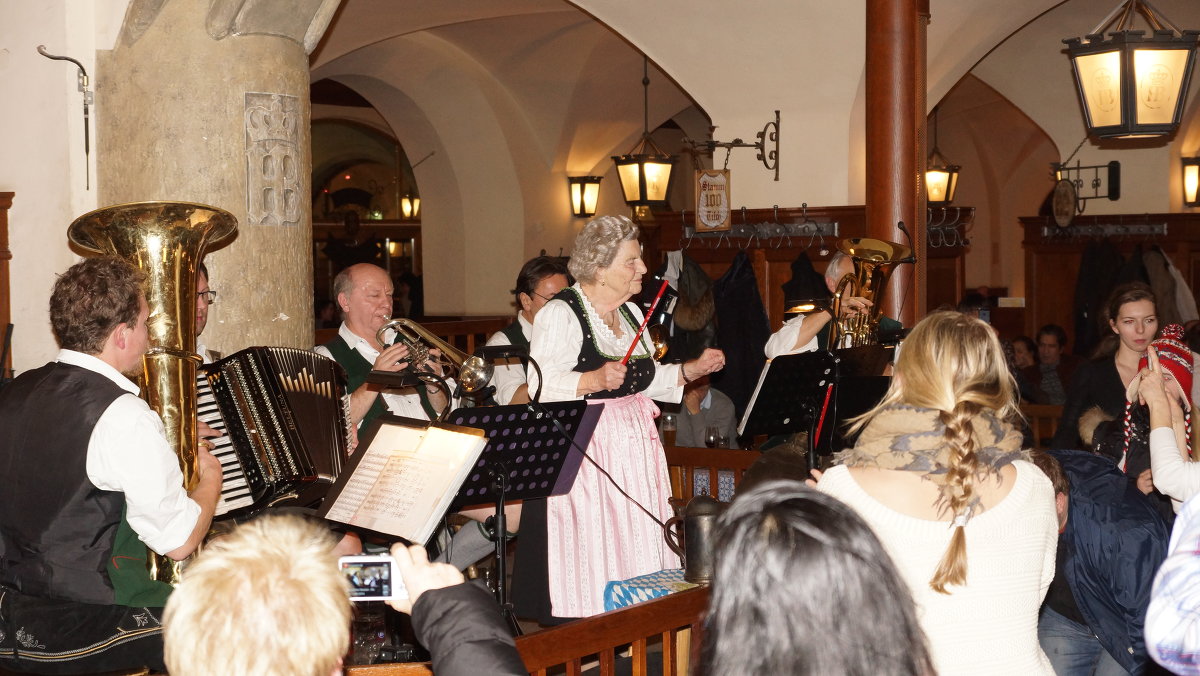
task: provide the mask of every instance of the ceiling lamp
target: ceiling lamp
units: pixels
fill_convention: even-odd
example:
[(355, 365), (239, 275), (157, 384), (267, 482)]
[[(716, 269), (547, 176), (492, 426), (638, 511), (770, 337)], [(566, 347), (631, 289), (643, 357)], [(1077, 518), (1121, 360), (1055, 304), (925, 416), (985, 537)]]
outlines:
[(949, 205), (955, 195), (960, 167), (949, 163), (939, 150), (937, 141), (938, 135), (938, 108), (935, 106), (933, 113), (933, 149), (927, 161), (926, 182), (927, 206), (941, 207)]
[(640, 141), (626, 154), (612, 157), (616, 166), (626, 204), (632, 207), (662, 206), (667, 204), (667, 195), (675, 158), (662, 152), (652, 141), (648, 127), (648, 59), (644, 56), (644, 74), (642, 82), (644, 90), (644, 131)]
[(401, 211), (403, 219), (408, 220), (415, 220), (419, 218), (420, 204), (420, 200), (419, 196), (414, 196), (410, 194), (406, 194), (401, 199)]
[(599, 176), (577, 176), (568, 178), (571, 209), (573, 216), (580, 218), (590, 217), (596, 214), (599, 189), (599, 185), (603, 177)]
[(1200, 206), (1200, 157), (1186, 157), (1181, 159), (1183, 172), (1184, 202), (1184, 206), (1191, 207), (1195, 207)]
[[(1083, 105), (1088, 134), (1102, 138), (1155, 136), (1174, 133), (1180, 122), (1200, 31), (1190, 30), (1182, 31), (1144, 0), (1125, 0), (1085, 37), (1064, 39)], [(1146, 37), (1145, 31), (1129, 30), (1136, 13), (1141, 13), (1153, 29), (1153, 33)], [(1102, 32), (1120, 17), (1115, 29), (1106, 40)]]

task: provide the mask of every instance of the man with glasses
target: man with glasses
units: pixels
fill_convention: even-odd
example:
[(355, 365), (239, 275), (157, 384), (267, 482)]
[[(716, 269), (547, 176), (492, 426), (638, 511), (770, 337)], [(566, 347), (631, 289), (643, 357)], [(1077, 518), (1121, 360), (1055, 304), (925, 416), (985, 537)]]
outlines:
[[(520, 270), (513, 293), (518, 311), (516, 320), (505, 329), (491, 336), (487, 342), (487, 346), (502, 346), (511, 345), (528, 347), (532, 334), (534, 317), (547, 302), (571, 283), (565, 260), (560, 257), (541, 255), (526, 262)], [(496, 388), (495, 401), (502, 405), (527, 403), (531, 397), (527, 387), (525, 370), (519, 360), (510, 359), (508, 365), (496, 365), (492, 383)]]
[[(195, 334), (198, 341), (207, 324), (210, 306), (216, 301), (217, 293), (210, 288), (208, 271), (206, 265), (202, 262), (199, 267), (199, 273), (197, 279), (197, 289), (195, 311)], [(196, 352), (202, 356), (205, 364), (209, 364), (221, 358), (221, 353), (208, 350), (206, 346), (197, 341)]]

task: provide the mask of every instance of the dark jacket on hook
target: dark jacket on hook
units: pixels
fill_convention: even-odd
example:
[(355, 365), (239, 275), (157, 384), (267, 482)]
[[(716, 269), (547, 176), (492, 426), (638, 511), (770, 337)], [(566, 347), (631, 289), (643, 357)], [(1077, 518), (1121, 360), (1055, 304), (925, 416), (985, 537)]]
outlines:
[(725, 352), (726, 364), (723, 370), (713, 374), (711, 381), (714, 387), (727, 394), (734, 403), (740, 418), (756, 385), (764, 363), (763, 349), (770, 334), (769, 322), (759, 293), (755, 274), (750, 260), (745, 251), (738, 251), (729, 269), (714, 285), (714, 295), (717, 317), (717, 346)]

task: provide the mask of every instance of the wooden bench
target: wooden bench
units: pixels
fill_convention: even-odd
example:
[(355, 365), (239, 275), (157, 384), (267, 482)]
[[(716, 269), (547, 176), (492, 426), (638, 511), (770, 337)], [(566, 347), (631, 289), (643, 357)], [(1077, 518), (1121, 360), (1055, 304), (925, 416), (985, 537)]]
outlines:
[(1057, 431), (1058, 424), (1064, 408), (1060, 405), (1050, 405), (1022, 403), (1019, 408), (1030, 425), (1033, 448), (1044, 450), (1048, 449), (1051, 442)]
[[(632, 672), (635, 676), (644, 676), (648, 671), (651, 649), (657, 647), (661, 651), (655, 661), (661, 661), (662, 674), (683, 676), (688, 673), (693, 641), (699, 646), (702, 617), (707, 606), (709, 591), (707, 587), (698, 587), (516, 638), (517, 650), (530, 674), (536, 676), (562, 672), (569, 676), (579, 676), (586, 664), (597, 663), (600, 669), (587, 672), (601, 676), (614, 675), (619, 650), (629, 647), (633, 663)], [(428, 663), (408, 663), (355, 666), (345, 667), (347, 676), (427, 676), (434, 673)]]

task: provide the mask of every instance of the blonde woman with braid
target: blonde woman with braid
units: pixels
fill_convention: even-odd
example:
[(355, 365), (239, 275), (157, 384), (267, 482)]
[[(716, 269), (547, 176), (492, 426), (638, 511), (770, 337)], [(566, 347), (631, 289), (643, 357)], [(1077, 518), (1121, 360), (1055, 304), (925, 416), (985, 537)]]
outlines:
[(821, 475), (818, 488), (855, 508), (880, 538), (913, 594), (938, 674), (943, 676), (999, 674), (1054, 674), (1037, 638), (1038, 611), (1054, 573), (1058, 527), (1053, 486), (1021, 448), (1022, 435), (1012, 423), (1018, 414), (1014, 383), (995, 332), (981, 320), (954, 312), (935, 312), (919, 323), (902, 346), (889, 390), (879, 404), (854, 423), (860, 434), (855, 446), (837, 455), (837, 465)]

